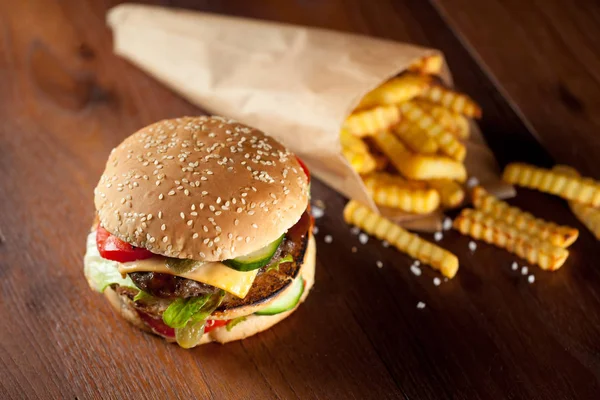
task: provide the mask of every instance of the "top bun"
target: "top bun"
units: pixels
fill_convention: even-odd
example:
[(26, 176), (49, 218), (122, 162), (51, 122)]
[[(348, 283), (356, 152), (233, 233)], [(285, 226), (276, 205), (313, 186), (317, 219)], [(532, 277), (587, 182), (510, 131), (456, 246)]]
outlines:
[(164, 120), (143, 128), (126, 139), (111, 152), (104, 172), (95, 190), (95, 204), (101, 225), (110, 232), (126, 242), (164, 256), (210, 261), (220, 261), (248, 254), (274, 241), (298, 221), (308, 205), (308, 179), (295, 156), (281, 144), (257, 129), (224, 118), (203, 116)]

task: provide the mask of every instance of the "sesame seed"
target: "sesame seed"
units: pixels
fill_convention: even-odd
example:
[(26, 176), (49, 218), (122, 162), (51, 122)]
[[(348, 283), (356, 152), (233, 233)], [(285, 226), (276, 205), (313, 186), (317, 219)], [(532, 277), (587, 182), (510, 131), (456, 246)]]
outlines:
[(185, 189), (184, 192), (185, 195), (189, 196), (190, 194), (189, 190), (187, 189)]
[(193, 220), (188, 220), (187, 223), (188, 226), (192, 226), (193, 224)]
[(257, 227), (258, 229), (258, 226), (255, 222), (254, 224), (253, 222), (252, 227), (256, 229)]
[(182, 219), (185, 219), (185, 214), (182, 212), (181, 211), (180, 216)]
[(162, 240), (165, 244), (168, 240), (168, 236), (164, 236)]
[(175, 191), (173, 190), (172, 190), (168, 192), (168, 195), (171, 196), (175, 195)]
[(164, 197), (164, 196), (161, 192), (161, 195), (160, 193), (158, 197), (161, 201)]
[(162, 219), (162, 211), (159, 211), (158, 214), (158, 218), (161, 219)]
[(196, 239), (200, 236), (199, 235), (198, 233), (194, 233), (192, 236), (193, 239)]
[(162, 224), (161, 226), (161, 230), (164, 231), (166, 230), (166, 224)]
[(221, 203), (221, 197), (219, 197), (216, 199), (216, 203), (219, 204)]
[(208, 232), (208, 228), (205, 224), (202, 229), (203, 229), (204, 232)]

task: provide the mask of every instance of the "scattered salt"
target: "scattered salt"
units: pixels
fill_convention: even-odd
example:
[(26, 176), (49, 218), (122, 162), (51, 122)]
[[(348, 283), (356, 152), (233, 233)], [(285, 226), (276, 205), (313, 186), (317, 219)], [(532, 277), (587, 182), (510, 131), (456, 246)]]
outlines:
[(413, 264), (410, 268), (411, 272), (416, 276), (420, 276), (422, 272), (420, 268), (418, 266), (414, 265)]
[(385, 240), (383, 241), (382, 242), (382, 246), (386, 248), (389, 247), (389, 242)]
[(527, 277), (529, 283), (531, 284), (535, 282), (535, 276), (533, 275), (529, 275), (528, 278)]
[(450, 230), (452, 227), (452, 220), (448, 217), (446, 217), (443, 221), (442, 225), (442, 229), (445, 231)]
[(521, 270), (521, 274), (523, 275), (527, 275), (528, 273), (528, 268), (527, 266), (523, 266)]
[(359, 228), (355, 226), (350, 229), (351, 234), (356, 235), (360, 233), (360, 229)]
[(424, 309), (426, 306), (427, 305), (423, 302), (419, 301), (417, 304), (417, 309)]
[(383, 267), (383, 263), (382, 262), (378, 260), (377, 262), (376, 260), (376, 264), (378, 268), (382, 268)]
[(313, 205), (312, 207), (311, 205), (311, 212), (312, 216), (316, 219), (318, 219), (324, 216), (325, 212), (324, 213), (324, 209), (321, 208)]
[(477, 246), (477, 244), (473, 241), (469, 241), (468, 246), (470, 251), (473, 252), (476, 250)]
[(326, 235), (324, 238), (324, 242), (327, 243), (332, 243), (333, 239), (331, 235)]
[(420, 265), (420, 261), (418, 260), (414, 260), (413, 264), (414, 266), (418, 266)]
[(438, 232), (440, 231), (434, 233), (434, 239), (437, 243), (438, 242), (441, 240), (442, 240), (443, 236), (442, 232)]
[(440, 278), (436, 277), (433, 279), (433, 283), (435, 286), (439, 286), (441, 283), (441, 282)]
[(518, 264), (517, 262), (513, 262), (511, 266), (511, 268), (514, 272), (515, 271), (518, 269)]
[(479, 181), (477, 177), (476, 177), (473, 176), (468, 179), (466, 184), (468, 188), (474, 188), (474, 187), (479, 185)]
[(314, 235), (318, 234), (319, 229), (318, 226), (315, 225), (313, 228), (313, 233)]
[(360, 233), (358, 236), (358, 239), (360, 243), (364, 245), (365, 244), (368, 242), (368, 235), (364, 233)]

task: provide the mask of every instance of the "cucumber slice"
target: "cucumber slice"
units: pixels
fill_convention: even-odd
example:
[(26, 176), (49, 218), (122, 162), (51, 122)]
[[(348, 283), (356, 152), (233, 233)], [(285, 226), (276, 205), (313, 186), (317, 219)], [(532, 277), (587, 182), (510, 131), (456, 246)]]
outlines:
[(256, 312), (257, 315), (272, 315), (291, 310), (297, 305), (304, 291), (305, 287), (304, 281), (302, 277), (298, 275), (298, 278), (293, 281), (289, 290), (283, 295), (278, 297), (270, 304), (264, 308)]
[(251, 271), (262, 267), (268, 264), (283, 240), (284, 236), (283, 234), (281, 237), (262, 248), (247, 255), (228, 260), (223, 261), (224, 264), (239, 271)]

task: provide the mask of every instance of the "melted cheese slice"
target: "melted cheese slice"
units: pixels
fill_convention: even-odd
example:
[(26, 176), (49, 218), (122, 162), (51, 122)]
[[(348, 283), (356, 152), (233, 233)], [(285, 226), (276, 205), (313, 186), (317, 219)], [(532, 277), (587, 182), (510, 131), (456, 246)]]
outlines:
[(133, 272), (152, 272), (169, 274), (196, 281), (210, 285), (224, 290), (240, 298), (244, 298), (250, 289), (258, 272), (258, 269), (252, 271), (244, 272), (235, 270), (219, 262), (207, 262), (190, 272), (180, 274), (176, 274), (166, 266), (166, 261), (162, 256), (148, 259), (119, 264), (118, 269), (122, 275)]

